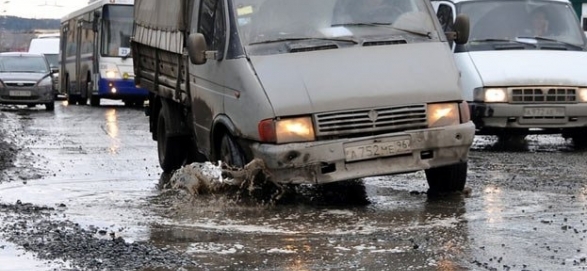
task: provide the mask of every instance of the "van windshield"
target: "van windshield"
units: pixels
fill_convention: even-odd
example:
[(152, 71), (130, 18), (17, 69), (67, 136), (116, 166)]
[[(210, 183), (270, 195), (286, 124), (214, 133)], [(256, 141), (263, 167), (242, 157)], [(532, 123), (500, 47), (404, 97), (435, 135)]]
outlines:
[(240, 36), (244, 45), (252, 45), (266, 42), (292, 40), (302, 40), (306, 38), (331, 39), (351, 38), (357, 40), (376, 37), (381, 38), (392, 36), (419, 36), (422, 41), (438, 40), (432, 17), (427, 6), (426, 0), (313, 0), (234, 0), (233, 2)]
[(459, 13), (468, 15), (470, 22), (470, 28), (469, 45), (491, 42), (529, 42), (537, 44), (546, 43), (556, 43), (580, 49), (585, 45), (585, 39), (572, 8), (564, 2), (542, 1), (504, 0), (500, 1), (477, 1), (463, 2), (460, 7)]

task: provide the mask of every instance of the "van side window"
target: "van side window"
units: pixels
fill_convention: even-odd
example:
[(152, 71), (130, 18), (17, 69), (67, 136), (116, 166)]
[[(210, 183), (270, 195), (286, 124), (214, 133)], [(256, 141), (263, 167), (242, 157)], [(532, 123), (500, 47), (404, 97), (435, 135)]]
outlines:
[(209, 50), (218, 50), (219, 58), (220, 60), (224, 49), (226, 33), (225, 28), (225, 17), (223, 4), (223, 0), (203, 0), (201, 3), (199, 27), (199, 33), (202, 33), (205, 37), (207, 44)]
[(452, 31), (454, 21), (452, 8), (448, 5), (444, 4), (440, 4), (437, 11), (437, 16), (444, 32), (451, 31)]

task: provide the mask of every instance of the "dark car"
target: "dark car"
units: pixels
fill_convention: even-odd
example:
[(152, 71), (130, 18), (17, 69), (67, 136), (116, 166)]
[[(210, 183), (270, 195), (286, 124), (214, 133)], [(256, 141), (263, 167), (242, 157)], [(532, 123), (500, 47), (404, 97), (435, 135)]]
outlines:
[(46, 59), (42, 54), (19, 52), (9, 52), (7, 53), (0, 53), (0, 104), (8, 104), (25, 105), (32, 107), (41, 104), (45, 105), (47, 111), (54, 111), (53, 74)]

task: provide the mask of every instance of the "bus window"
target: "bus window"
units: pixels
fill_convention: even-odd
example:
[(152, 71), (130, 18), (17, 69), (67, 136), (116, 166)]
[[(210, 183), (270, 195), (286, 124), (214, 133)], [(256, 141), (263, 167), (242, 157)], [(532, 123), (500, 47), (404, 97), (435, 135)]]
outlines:
[(102, 47), (101, 54), (104, 56), (120, 57), (128, 55), (130, 52), (130, 38), (132, 34), (133, 26), (133, 6), (121, 5), (106, 5), (103, 10), (102, 27)]

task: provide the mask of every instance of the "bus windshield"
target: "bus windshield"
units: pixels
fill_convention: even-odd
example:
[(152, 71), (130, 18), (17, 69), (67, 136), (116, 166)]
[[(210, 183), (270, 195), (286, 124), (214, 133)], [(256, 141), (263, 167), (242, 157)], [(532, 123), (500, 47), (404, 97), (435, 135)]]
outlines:
[(126, 57), (130, 52), (130, 38), (132, 34), (133, 26), (133, 5), (105, 5), (103, 9), (102, 40), (101, 52), (102, 56), (119, 57)]
[(425, 0), (320, 0), (234, 0), (234, 6), (237, 17), (237, 25), (244, 45), (252, 45), (277, 41), (299, 39), (340, 39), (344, 38), (358, 40), (369, 38), (385, 38), (401, 36), (422, 37), (420, 41), (437, 40), (435, 26)]
[(469, 43), (473, 44), (493, 41), (531, 39), (539, 43), (550, 42), (557, 42), (577, 46), (583, 46), (585, 42), (583, 35), (572, 8), (564, 2), (554, 1), (497, 0), (493, 1), (475, 1), (465, 2), (461, 4), (459, 13), (466, 14), (470, 19), (470, 32)]

